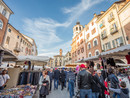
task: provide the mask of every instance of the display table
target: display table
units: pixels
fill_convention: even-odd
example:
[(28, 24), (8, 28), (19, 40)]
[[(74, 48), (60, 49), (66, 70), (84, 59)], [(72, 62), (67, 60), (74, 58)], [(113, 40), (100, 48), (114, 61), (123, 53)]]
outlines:
[(35, 92), (36, 88), (36, 86), (20, 86), (16, 88), (7, 89), (0, 92), (0, 98), (32, 98)]

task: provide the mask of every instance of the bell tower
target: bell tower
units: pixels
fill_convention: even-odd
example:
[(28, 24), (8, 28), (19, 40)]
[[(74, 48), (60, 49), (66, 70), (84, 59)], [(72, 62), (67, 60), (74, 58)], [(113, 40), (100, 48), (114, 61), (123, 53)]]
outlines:
[(59, 51), (60, 52), (60, 56), (62, 56), (62, 52), (63, 52), (61, 48)]

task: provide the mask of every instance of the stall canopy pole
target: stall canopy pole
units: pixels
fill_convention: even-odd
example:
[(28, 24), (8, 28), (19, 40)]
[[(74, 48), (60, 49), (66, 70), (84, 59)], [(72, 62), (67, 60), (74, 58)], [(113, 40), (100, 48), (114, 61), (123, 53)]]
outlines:
[(1, 67), (2, 63), (4, 52), (3, 50), (0, 50), (0, 65)]

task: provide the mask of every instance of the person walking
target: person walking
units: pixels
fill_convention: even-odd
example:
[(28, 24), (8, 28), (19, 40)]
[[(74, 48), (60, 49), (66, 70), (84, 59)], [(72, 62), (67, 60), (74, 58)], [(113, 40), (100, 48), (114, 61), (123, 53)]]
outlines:
[[(100, 96), (101, 98), (105, 98), (105, 96), (104, 91), (107, 90), (104, 84), (103, 76), (101, 74), (101, 70), (97, 70), (97, 72), (95, 76), (93, 78), (93, 82), (97, 82), (95, 83), (97, 84), (93, 83), (92, 86), (93, 96), (94, 98), (98, 98), (100, 94)], [(95, 92), (96, 92), (96, 93), (95, 94)]]
[(63, 69), (62, 70), (60, 76), (61, 74), (61, 90), (65, 89), (64, 88), (65, 79), (66, 77), (65, 78), (65, 73)]
[(54, 75), (54, 89), (58, 89), (59, 82), (60, 72), (57, 68), (55, 68)]
[[(119, 87), (119, 81), (117, 77), (115, 76), (114, 71), (112, 68), (109, 68), (108, 71), (109, 74), (107, 79), (108, 83), (110, 80), (111, 88), (116, 89), (120, 88)], [(119, 94), (115, 92), (112, 92), (109, 94), (113, 93), (113, 98), (116, 98), (117, 95), (117, 98), (120, 98)], [(112, 97), (111, 94), (110, 96)]]
[(48, 71), (44, 70), (41, 77), (40, 76), (39, 85), (39, 91), (40, 89), (39, 93), (39, 95), (40, 93), (39, 98), (46, 98), (46, 95), (49, 95), (49, 86), (50, 80), (48, 74), (47, 76), (47, 72)]
[(51, 68), (49, 72), (48, 73), (50, 81), (50, 89), (49, 89), (51, 93), (52, 85), (52, 81), (54, 77), (53, 69)]
[(86, 95), (87, 97), (88, 98), (92, 98), (92, 76), (90, 72), (86, 71), (86, 66), (83, 64), (80, 65), (81, 70), (78, 75), (78, 89), (80, 89), (80, 98), (85, 98)]
[(73, 98), (74, 94), (74, 88), (75, 76), (74, 71), (73, 73), (72, 68), (70, 68), (68, 73), (67, 74), (68, 87), (70, 96), (70, 98)]
[(65, 82), (64, 85), (66, 89), (67, 76), (67, 69), (65, 69), (64, 73), (65, 71)]

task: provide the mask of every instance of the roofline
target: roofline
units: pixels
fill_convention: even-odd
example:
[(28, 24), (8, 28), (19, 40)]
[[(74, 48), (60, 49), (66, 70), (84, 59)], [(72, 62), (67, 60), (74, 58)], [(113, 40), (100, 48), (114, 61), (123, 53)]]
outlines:
[(103, 15), (97, 19), (97, 22), (99, 22), (106, 14), (109, 10), (113, 8), (116, 4), (120, 3), (125, 2), (125, 0), (123, 1), (118, 1), (113, 3), (104, 13), (105, 14), (101, 14)]
[(0, 0), (3, 5), (7, 7), (7, 9), (12, 13), (10, 14), (14, 14), (14, 13), (7, 5), (3, 0)]
[(25, 38), (22, 34), (23, 33), (21, 33), (15, 28), (13, 27), (15, 26), (12, 26), (9, 22), (8, 25), (9, 25), (15, 29), (20, 35), (24, 38), (32, 45), (32, 43)]

